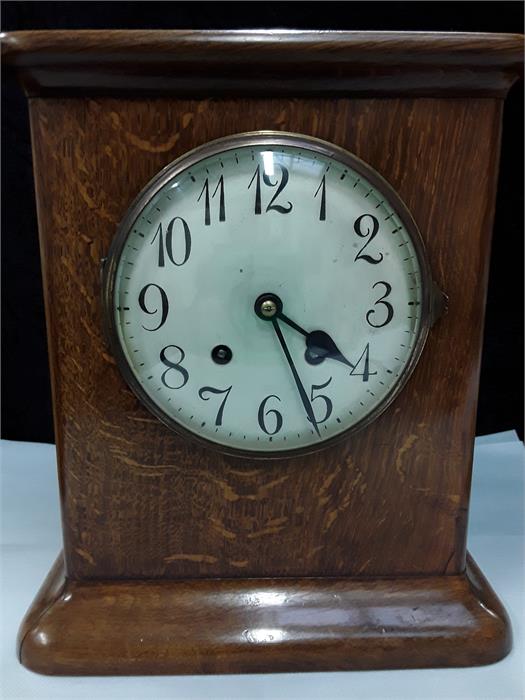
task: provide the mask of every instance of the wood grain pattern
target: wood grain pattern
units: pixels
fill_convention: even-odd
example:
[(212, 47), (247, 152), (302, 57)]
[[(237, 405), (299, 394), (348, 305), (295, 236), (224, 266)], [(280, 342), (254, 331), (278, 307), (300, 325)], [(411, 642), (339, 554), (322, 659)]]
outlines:
[(280, 95), (376, 96), (449, 95), (504, 96), (523, 68), (523, 39), (522, 35), (502, 34), (303, 31), (281, 30), (198, 31), (88, 30), (84, 31), (48, 31), (16, 32), (2, 36), (3, 53), (7, 62), (16, 67), (28, 95), (175, 94), (179, 96)]
[[(2, 36), (3, 52), (31, 96), (30, 110), (64, 533), (64, 558), (58, 561), (20, 628), (20, 661), (42, 673), (182, 673), (396, 668), (491, 663), (510, 648), (510, 628), (502, 607), (472, 562), (466, 562), (465, 542), (484, 306), (499, 151), (502, 99), (521, 69), (522, 36), (498, 35), (299, 32), (274, 30), (250, 32), (25, 32)], [(139, 403), (120, 375), (103, 336), (100, 263), (129, 204), (147, 181), (174, 158), (211, 139), (261, 128), (297, 132), (329, 140), (355, 153), (382, 174), (405, 200), (423, 235), (435, 280), (448, 297), (448, 313), (434, 326), (419, 364), (402, 393), (379, 419), (343, 442), (307, 457), (261, 461), (221, 456), (170, 432)]]
[(33, 619), (22, 626), (18, 641), (21, 661), (32, 670), (48, 674), (162, 674), (227, 673), (350, 670), (488, 664), (498, 660), (510, 650), (510, 630), (504, 609), (471, 559), (465, 576), (358, 580), (353, 579), (178, 581), (135, 581), (77, 582), (65, 580), (62, 559), (56, 564)]
[[(465, 568), (465, 537), (485, 294), (499, 146), (501, 100), (489, 99), (221, 99), (32, 99), (30, 105), (60, 475), (67, 573), (73, 579), (250, 577), (389, 576), (460, 574)], [(398, 191), (414, 215), (426, 243), (434, 278), (449, 297), (449, 313), (434, 327), (418, 367), (401, 395), (382, 417), (344, 443), (310, 457), (263, 463), (220, 456), (175, 436), (144, 409), (123, 382), (101, 334), (100, 266), (118, 223), (134, 196), (160, 168), (196, 145), (227, 134), (258, 129), (286, 130), (320, 137), (347, 148), (376, 168)]]

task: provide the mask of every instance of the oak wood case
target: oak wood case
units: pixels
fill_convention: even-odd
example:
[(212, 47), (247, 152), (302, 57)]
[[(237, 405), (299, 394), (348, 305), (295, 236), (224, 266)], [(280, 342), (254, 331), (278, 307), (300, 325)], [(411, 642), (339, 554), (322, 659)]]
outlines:
[[(515, 77), (519, 39), (478, 35), (457, 39), (408, 35), (390, 37), (389, 51), (376, 35), (332, 36), (321, 44), (314, 32), (298, 45), (292, 35), (257, 59), (267, 81), (250, 89), (246, 81), (215, 81), (212, 98), (202, 68), (219, 55), (242, 76), (242, 55), (255, 56), (262, 37), (244, 38), (235, 62), (217, 37), (193, 32), (190, 53), (181, 34), (88, 33), (79, 36), (76, 53), (62, 32), (11, 35), (7, 55), (19, 69), (30, 98), (30, 109), (64, 533), (65, 586), (86, 593), (64, 618), (57, 593), (46, 619), (59, 631), (69, 624), (78, 649), (86, 632), (81, 615), (98, 621), (89, 644), (105, 633), (104, 580), (111, 596), (127, 596), (125, 580), (141, 579), (135, 601), (148, 627), (148, 602), (162, 578), (167, 600), (175, 607), (181, 584), (204, 613), (194, 624), (205, 626), (214, 618), (215, 644), (203, 647), (199, 630), (191, 630), (195, 661), (176, 662), (177, 643), (166, 656), (160, 636), (152, 642), (155, 662), (134, 656), (136, 672), (272, 670), (273, 654), (265, 643), (253, 665), (220, 646), (228, 615), (202, 602), (222, 585), (213, 579), (229, 579), (233, 591), (259, 590), (261, 579), (294, 579), (302, 591), (318, 586), (329, 595), (331, 578), (344, 579), (350, 592), (340, 610), (352, 610), (355, 584), (370, 606), (389, 590), (376, 581), (385, 576), (409, 592), (423, 576), (442, 588), (449, 603), (457, 599), (454, 581), (463, 581), (462, 596), (475, 608), (484, 597), (467, 584), (465, 545), (484, 307), (499, 150), (502, 96)], [(386, 178), (409, 207), (422, 234), (436, 282), (449, 298), (449, 311), (431, 330), (424, 353), (405, 389), (385, 414), (349, 439), (314, 455), (263, 462), (220, 455), (170, 432), (141, 405), (122, 380), (102, 332), (100, 263), (130, 202), (150, 178), (173, 159), (206, 141), (239, 132), (269, 129), (301, 133), (330, 141), (356, 154)], [(502, 625), (489, 634), (490, 616), (480, 615), (481, 634), (471, 636), (464, 624), (451, 647), (443, 638), (423, 647), (417, 664), (407, 635), (397, 654), (358, 651), (361, 661), (350, 659), (344, 643), (325, 660), (315, 644), (275, 645), (284, 655), (281, 670), (470, 664), (493, 661), (508, 650), (509, 634), (504, 613), (497, 612)], [(65, 641), (51, 648), (23, 647), (38, 627), (38, 603), (21, 638), (23, 663), (49, 673), (131, 672), (126, 657), (127, 631), (116, 626), (109, 635), (118, 658), (104, 670), (91, 654), (81, 653), (62, 664)], [(317, 79), (309, 47), (323, 57), (320, 70), (333, 81), (317, 97), (309, 96), (308, 81)], [(121, 66), (116, 97), (107, 96), (107, 63)], [(302, 71), (297, 82), (283, 82), (272, 57), (285, 72), (292, 64)], [(196, 81), (187, 93), (176, 70), (178, 60)], [(399, 78), (380, 91), (381, 76), (402, 63)], [(149, 59), (137, 79), (138, 60), (129, 58), (133, 45)], [(151, 97), (161, 91), (151, 75), (168, 75), (168, 95)], [(358, 87), (349, 57), (362, 56)], [(210, 660), (207, 653), (226, 654), (228, 661)], [(248, 609), (238, 624), (252, 625)], [(231, 49), (236, 37), (229, 34), (225, 45)], [(433, 81), (439, 65), (440, 86)], [(166, 620), (165, 635), (174, 633)]]
[(200, 31), (185, 30), (25, 31), (4, 35), (4, 51), (16, 67), (28, 95), (86, 95), (90, 94), (189, 95), (286, 95), (421, 96), (504, 96), (524, 65), (521, 35), (476, 33), (300, 31), (274, 29), (270, 30)]
[[(55, 403), (56, 437), (61, 470), (67, 571), (72, 578), (139, 577), (334, 576), (459, 573), (464, 569), (467, 490), (472, 452), (484, 298), (499, 141), (500, 103), (495, 100), (324, 100), (243, 99), (215, 101), (172, 100), (48, 99), (33, 99), (30, 106)], [(451, 301), (447, 314), (434, 326), (414, 374), (390, 410), (358, 434), (320, 454), (268, 462), (228, 458), (174, 435), (144, 408), (124, 383), (102, 333), (100, 266), (120, 220), (134, 196), (160, 168), (193, 146), (225, 134), (253, 130), (256, 125), (314, 135), (344, 146), (377, 169), (394, 185), (419, 224), (435, 279)]]
[(147, 674), (244, 673), (374, 669), (437, 666), (462, 666), (492, 663), (508, 653), (511, 643), (509, 619), (488, 583), (469, 557), (465, 575), (384, 579), (315, 578), (305, 579), (219, 579), (141, 581), (137, 580), (80, 582), (65, 578), (63, 560), (59, 557), (19, 634), (20, 661), (33, 670), (44, 674)]

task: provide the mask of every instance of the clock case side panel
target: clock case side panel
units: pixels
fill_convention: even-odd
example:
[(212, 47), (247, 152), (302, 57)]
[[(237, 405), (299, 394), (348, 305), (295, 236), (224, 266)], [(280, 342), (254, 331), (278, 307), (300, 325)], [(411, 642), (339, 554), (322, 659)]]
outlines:
[[(54, 208), (54, 204), (51, 190), (47, 187), (45, 174), (41, 176), (41, 167), (40, 158), (44, 145), (41, 141), (43, 135), (36, 124), (38, 111), (32, 108), (32, 98), (28, 99), (35, 196), (37, 215), (39, 244), (46, 331), (53, 422), (59, 489), (63, 548), (64, 552), (68, 550), (69, 539), (67, 535), (72, 514), (67, 513), (65, 495), (67, 491), (66, 480), (67, 470), (63, 450), (68, 441), (64, 431), (65, 424), (63, 420), (64, 411), (61, 401), (61, 374), (58, 361), (61, 338), (57, 330), (58, 324), (56, 316), (59, 307), (55, 294), (60, 294), (60, 285), (56, 286), (48, 283), (52, 273), (53, 263), (47, 258), (50, 253), (49, 240), (46, 234), (49, 214)], [(45, 590), (47, 584), (52, 578), (56, 566), (56, 562), (42, 585), (41, 591)], [(38, 595), (33, 604), (33, 609), (38, 599)], [(58, 559), (63, 560), (63, 554)], [(43, 155), (44, 160), (49, 156)]]
[[(460, 574), (465, 568), (465, 541), (485, 292), (498, 160), (501, 101), (497, 99), (342, 99), (135, 100), (31, 99), (30, 104), (55, 412), (67, 574), (71, 579), (174, 578), (225, 578), (311, 576), (382, 576)], [(264, 464), (225, 457), (174, 435), (145, 410), (125, 385), (103, 337), (99, 265), (130, 202), (148, 180), (165, 165), (194, 146), (227, 134), (271, 128), (307, 134), (331, 141), (355, 153), (379, 171), (401, 195), (422, 231), (435, 280), (449, 297), (449, 311), (432, 330), (421, 360), (405, 389), (383, 416), (342, 444), (310, 456)]]

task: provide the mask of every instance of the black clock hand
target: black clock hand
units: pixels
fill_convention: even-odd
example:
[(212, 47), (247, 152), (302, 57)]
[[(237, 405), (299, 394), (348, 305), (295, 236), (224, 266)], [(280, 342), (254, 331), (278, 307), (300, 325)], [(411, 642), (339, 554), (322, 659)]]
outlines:
[(276, 311), (276, 317), (278, 318), (295, 330), (308, 338), (309, 333), (301, 327), (280, 311)]
[(313, 426), (318, 436), (320, 437), (320, 433), (313, 411), (312, 407), (296, 369), (283, 335), (276, 318), (274, 316), (271, 321), (291, 370), (297, 387), (304, 407), (307, 415)]
[(279, 319), (298, 332), (305, 336), (306, 343), (305, 360), (311, 364), (318, 364), (328, 358), (336, 360), (348, 366), (352, 370), (356, 367), (345, 358), (330, 335), (324, 331), (320, 330), (316, 330), (309, 332), (304, 329), (283, 313), (283, 305), (281, 300), (276, 294), (266, 293), (257, 298), (254, 309), (257, 315), (264, 320), (268, 321), (270, 320)]
[(327, 358), (336, 360), (343, 363), (348, 366), (353, 370), (355, 366), (345, 358), (329, 334), (320, 330), (310, 332), (306, 339), (306, 344), (307, 348), (305, 352), (305, 359), (312, 364), (318, 364)]
[(306, 337), (306, 346), (305, 359), (312, 364), (318, 364), (327, 358), (336, 360), (345, 364), (354, 370), (354, 365), (348, 361), (340, 351), (336, 344), (329, 334), (324, 331), (319, 330), (315, 330), (311, 332), (306, 331), (284, 314), (278, 310), (275, 316), (294, 329)]

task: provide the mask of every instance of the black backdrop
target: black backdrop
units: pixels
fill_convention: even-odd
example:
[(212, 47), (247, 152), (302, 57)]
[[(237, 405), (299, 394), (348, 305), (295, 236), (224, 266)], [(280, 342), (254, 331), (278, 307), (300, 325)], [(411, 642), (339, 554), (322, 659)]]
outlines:
[[(305, 29), (523, 32), (523, 4), (519, 2), (46, 2), (3, 1), (2, 6), (2, 31), (29, 29), (134, 28), (288, 28)], [(2, 80), (2, 432), (5, 439), (53, 442), (53, 433), (36, 218), (27, 109), (25, 98), (12, 77), (4, 70)], [(523, 267), (523, 87), (519, 84), (511, 90), (505, 106), (501, 165), (488, 296), (477, 428), (477, 433), (482, 434), (515, 428), (523, 437)]]

